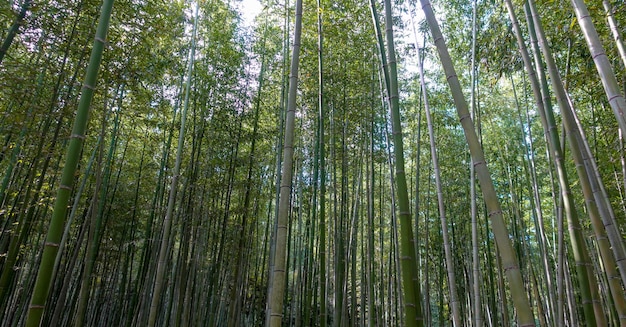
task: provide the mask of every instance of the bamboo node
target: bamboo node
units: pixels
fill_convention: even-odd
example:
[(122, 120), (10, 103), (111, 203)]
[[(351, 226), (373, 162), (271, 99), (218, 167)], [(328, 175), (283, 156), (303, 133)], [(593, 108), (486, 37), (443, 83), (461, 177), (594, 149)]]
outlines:
[(44, 243), (45, 246), (58, 247), (61, 245), (59, 243), (49, 242), (48, 241)]
[(43, 305), (30, 305), (29, 308), (32, 309), (45, 309), (45, 306)]
[(502, 210), (494, 210), (496, 211), (489, 212), (488, 215), (490, 217), (494, 216), (492, 215), (502, 214)]
[(84, 136), (86, 135), (72, 134), (70, 135), (70, 139), (75, 138), (82, 139), (80, 140), (85, 140), (86, 137)]
[(469, 113), (461, 116), (460, 117), (459, 121), (461, 122), (466, 119), (469, 118), (471, 118), (471, 116)]
[(62, 183), (59, 187), (60, 189), (67, 190), (71, 191), (72, 189), (71, 187), (63, 184)]
[(456, 74), (453, 74), (448, 76), (446, 78), (447, 82), (448, 81), (452, 78), (456, 78), (457, 76)]
[(95, 90), (95, 87), (91, 85), (89, 85), (85, 83), (83, 84), (83, 88), (86, 88), (91, 90)]
[(504, 267), (504, 271), (505, 273), (509, 271), (509, 270), (518, 269), (520, 268), (516, 265), (509, 265), (511, 266)]
[(615, 99), (621, 97), (623, 97), (619, 94), (615, 94), (617, 95), (612, 95), (614, 96), (610, 97), (608, 101), (611, 102)]
[(475, 167), (481, 164), (486, 164), (486, 161), (482, 160), (484, 161), (477, 161), (473, 163), (474, 168)]
[(591, 57), (595, 60), (596, 58), (604, 55), (605, 57), (606, 55), (606, 53), (604, 52), (600, 52), (598, 53), (592, 56), (594, 57)]
[(95, 39), (95, 41), (97, 41), (105, 45), (105, 46), (107, 45), (107, 41), (104, 39), (98, 36), (96, 36)]

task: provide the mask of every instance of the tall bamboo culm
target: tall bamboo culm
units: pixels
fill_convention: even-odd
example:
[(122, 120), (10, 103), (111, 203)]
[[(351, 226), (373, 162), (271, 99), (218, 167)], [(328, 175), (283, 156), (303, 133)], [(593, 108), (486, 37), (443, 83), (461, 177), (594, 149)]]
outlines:
[(325, 150), (325, 132), (324, 125), (325, 113), (324, 102), (323, 45), (322, 11), (321, 0), (317, 0), (318, 14), (317, 18), (318, 32), (318, 125), (318, 151), (319, 159), (318, 163), (319, 167), (320, 188), (319, 207), (319, 262), (320, 308), (320, 327), (326, 327), (327, 321), (327, 311), (326, 298), (327, 294), (326, 273), (326, 177)]
[(178, 187), (178, 183), (184, 145), (186, 126), (186, 121), (189, 104), (195, 53), (197, 28), (199, 11), (199, 4), (196, 4), (192, 34), (191, 47), (189, 62), (187, 69), (187, 78), (185, 86), (185, 93), (183, 107), (181, 114), (180, 126), (176, 157), (168, 199), (168, 203), (163, 223), (160, 249), (159, 247), (157, 266), (148, 319), (148, 326), (151, 327), (155, 326), (159, 311), (159, 305), (165, 280), (165, 272), (167, 263), (166, 259), (170, 250), (170, 242), (169, 237), (172, 219), (176, 202)]
[(404, 154), (401, 121), (399, 106), (399, 97), (395, 48), (393, 32), (392, 9), (391, 0), (384, 0), (385, 10), (386, 45), (388, 60), (388, 92), (392, 123), (393, 145), (395, 160), (395, 179), (400, 227), (400, 265), (402, 276), (404, 313), (406, 326), (424, 326), (421, 304), (420, 284), (418, 278), (418, 269), (412, 224), (405, 171)]
[(270, 288), (267, 299), (268, 303), (269, 317), (268, 326), (273, 327), (280, 327), (283, 314), (283, 302), (285, 287), (287, 252), (287, 239), (289, 212), (290, 210), (293, 167), (296, 99), (297, 91), (302, 24), (302, 0), (296, 0), (295, 26), (293, 50), (289, 80), (289, 91), (288, 95), (283, 148), (283, 164), (279, 200), (277, 223), (277, 227), (274, 250), (274, 264), (273, 268)]
[[(518, 47), (521, 54), (530, 79), (538, 110), (542, 116), (542, 121), (545, 130), (549, 131), (550, 135), (549, 140), (549, 146), (553, 154), (561, 191), (561, 195), (565, 202), (564, 209), (568, 222), (573, 253), (575, 258), (582, 298), (583, 298), (585, 314), (588, 323), (595, 322), (595, 318), (591, 296), (590, 279), (585, 264), (588, 260), (588, 256), (586, 247), (583, 241), (577, 212), (575, 208), (567, 175), (564, 164), (563, 153), (554, 124), (554, 118), (551, 108), (546, 108), (542, 99), (542, 95), (536, 73), (532, 65), (532, 62), (524, 43), (518, 21), (511, 1), (507, 0), (506, 4), (518, 43)], [(543, 97), (548, 96), (543, 93)]]
[(89, 114), (105, 44), (114, 0), (104, 0), (101, 7), (100, 16), (93, 46), (91, 53), (74, 123), (68, 146), (65, 165), (62, 172), (60, 185), (58, 189), (50, 225), (48, 231), (29, 307), (25, 326), (30, 327), (39, 327), (45, 308), (46, 301), (49, 293), (50, 283), (53, 277), (54, 265), (62, 237), (69, 201), (72, 191), (76, 172), (83, 146)]
[(613, 14), (615, 10), (611, 5), (609, 0), (603, 0), (603, 5), (608, 22), (621, 58), (624, 68), (626, 68), (626, 50), (623, 38), (621, 34), (615, 18)]
[(626, 132), (626, 100), (621, 92), (615, 75), (612, 67), (603, 47), (596, 29), (591, 19), (591, 16), (583, 0), (571, 0), (579, 25), (582, 31), (595, 64), (610, 105), (624, 136)]
[(447, 80), (450, 86), (460, 121), (464, 131), (476, 172), (483, 194), (495, 239), (500, 253), (503, 268), (507, 277), (514, 306), (517, 310), (518, 324), (524, 327), (535, 326), (533, 312), (530, 306), (520, 271), (518, 260), (509, 238), (509, 234), (502, 215), (502, 210), (496, 194), (493, 182), (485, 160), (483, 151), (474, 127), (462, 89), (438, 23), (434, 15), (430, 1), (426, 0), (420, 0), (446, 75)]
[(435, 186), (437, 190), (437, 194), (438, 206), (441, 224), (445, 258), (448, 281), (449, 299), (452, 311), (452, 316), (453, 326), (458, 327), (462, 326), (459, 300), (457, 292), (454, 270), (454, 262), (449, 238), (447, 218), (446, 218), (442, 184), (439, 164), (435, 141), (435, 137), (429, 104), (423, 69), (423, 62), (418, 53), (418, 60), (419, 64), (418, 68), (421, 87), (422, 89), (424, 106), (429, 135), (432, 165), (434, 170), (435, 180)]
[[(558, 71), (553, 57), (549, 49), (549, 45), (543, 31), (542, 23), (533, 0), (529, 0), (528, 4), (535, 29), (531, 29), (531, 39), (536, 34), (538, 41), (545, 58), (558, 102), (562, 112), (564, 123), (567, 133), (570, 137), (570, 142), (589, 212), (598, 241), (604, 264), (603, 266), (609, 278), (615, 305), (619, 313), (626, 310), (622, 288), (619, 284), (619, 277), (615, 269), (616, 261), (618, 266), (624, 268), (624, 260), (623, 243), (613, 220), (613, 211), (604, 192), (602, 181), (599, 177), (593, 156), (587, 145), (583, 130), (576, 123), (576, 114), (572, 103), (567, 94)], [(604, 325), (605, 315), (598, 300), (593, 302), (595, 311), (595, 319), (599, 325)], [(596, 293), (595, 276), (591, 275), (580, 283), (584, 285), (589, 281), (592, 294)], [(607, 243), (607, 234), (613, 251), (611, 252)], [(581, 253), (588, 257), (583, 262), (591, 262), (587, 254)], [(624, 279), (624, 269), (619, 269)], [(547, 93), (547, 86), (544, 86), (544, 93)], [(588, 275), (594, 273), (589, 270)], [(583, 247), (584, 242), (579, 241)], [(550, 113), (550, 108), (545, 109)], [(582, 249), (585, 253), (587, 249)]]

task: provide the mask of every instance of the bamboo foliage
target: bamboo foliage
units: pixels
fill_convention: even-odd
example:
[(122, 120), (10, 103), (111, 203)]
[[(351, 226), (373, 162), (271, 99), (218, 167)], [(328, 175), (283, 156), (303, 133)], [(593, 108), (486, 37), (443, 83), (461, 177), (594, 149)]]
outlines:
[[(604, 94), (598, 96), (591, 57), (578, 46), (583, 34), (562, 41), (563, 28), (573, 33), (571, 13), (554, 1), (526, 5), (527, 31), (503, 9), (517, 2), (439, 2), (432, 6), (447, 19), (435, 43), (418, 40), (426, 25), (413, 2), (371, 1), (368, 8), (358, 1), (257, 1), (203, 1), (116, 2), (101, 64), (106, 68), (93, 95), (91, 114), (71, 182), (66, 208), (43, 310), (37, 323), (46, 326), (311, 326), (513, 326), (522, 325), (555, 326), (620, 325), (625, 310), (622, 284), (623, 230), (625, 203), (623, 142)], [(22, 326), (38, 312), (29, 306), (48, 249), (44, 249), (55, 188), (61, 178), (67, 139), (81, 94), (77, 86), (92, 48), (88, 30), (95, 29), (99, 9), (93, 1), (32, 2), (0, 68), (0, 207), (0, 326)], [(620, 60), (611, 25), (618, 26), (625, 16), (617, 3), (608, 1), (614, 22), (598, 30), (612, 63)], [(0, 1), (0, 36), (4, 41), (26, 0)], [(557, 94), (561, 110), (553, 113), (549, 87)], [(429, 3), (423, 3), (434, 31), (439, 31)], [(563, 65), (564, 83), (546, 84), (560, 79), (555, 64)], [(514, 36), (526, 48), (528, 53), (514, 51)], [(545, 22), (543, 34), (537, 33), (538, 11)], [(549, 62), (541, 47), (549, 48), (557, 63)], [(467, 104), (458, 88), (466, 81), (468, 100)], [(435, 46), (446, 66), (435, 65)], [(455, 90), (450, 99), (446, 78)], [(598, 2), (590, 14), (603, 12)], [(451, 63), (460, 69), (458, 81)], [(577, 226), (571, 215), (581, 214)]]

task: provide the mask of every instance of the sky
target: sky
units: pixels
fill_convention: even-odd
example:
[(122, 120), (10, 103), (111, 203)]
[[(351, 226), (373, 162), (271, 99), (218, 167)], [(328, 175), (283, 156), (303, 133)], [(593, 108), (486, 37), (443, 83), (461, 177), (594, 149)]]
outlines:
[(247, 26), (252, 26), (254, 19), (260, 12), (262, 8), (261, 3), (257, 0), (242, 0), (240, 9), (242, 14), (242, 18), (243, 18)]
[[(239, 12), (241, 13), (245, 26), (249, 27), (253, 26), (255, 17), (260, 13), (263, 8), (259, 0), (241, 0), (239, 3)], [(405, 12), (403, 15), (403, 20), (407, 25), (407, 30), (403, 31), (396, 31), (396, 37), (403, 43), (415, 43), (416, 39), (411, 23), (412, 21), (410, 16)], [(412, 57), (410, 55), (405, 63), (405, 68), (411, 73), (417, 73), (417, 61)], [(423, 20), (423, 12), (418, 9), (414, 18), (415, 25), (419, 21)], [(425, 62), (426, 67), (432, 64), (429, 62)], [(418, 40), (417, 43), (421, 46), (422, 41)], [(422, 39), (419, 35), (417, 39)]]

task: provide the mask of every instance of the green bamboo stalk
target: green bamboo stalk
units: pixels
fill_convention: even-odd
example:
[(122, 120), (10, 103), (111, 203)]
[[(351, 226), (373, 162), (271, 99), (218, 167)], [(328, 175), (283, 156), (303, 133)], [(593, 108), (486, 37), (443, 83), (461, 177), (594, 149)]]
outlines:
[(396, 57), (393, 30), (391, 0), (385, 0), (385, 19), (389, 72), (389, 86), (388, 90), (393, 134), (395, 162), (395, 179), (399, 213), (400, 229), (400, 253), (402, 277), (405, 322), (406, 326), (423, 326), (423, 319), (421, 305), (420, 285), (419, 283), (413, 232), (405, 171), (404, 154), (401, 121), (399, 106), (399, 98)]
[[(577, 212), (575, 208), (567, 175), (564, 164), (563, 152), (560, 144), (558, 140), (557, 130), (554, 122), (554, 116), (551, 109), (545, 106), (542, 100), (542, 95), (536, 73), (532, 66), (532, 62), (524, 43), (511, 0), (506, 0), (506, 3), (518, 43), (518, 48), (520, 52), (530, 79), (532, 88), (539, 111), (542, 117), (542, 121), (545, 130), (549, 131), (549, 146), (553, 154), (554, 159), (561, 191), (561, 195), (566, 203), (564, 207), (570, 233), (571, 243), (576, 264), (579, 282), (585, 310), (585, 316), (589, 324), (595, 324), (596, 321), (591, 298), (590, 278), (585, 267), (585, 263), (588, 262), (588, 253), (583, 241), (580, 225)], [(548, 92), (544, 89), (543, 97), (547, 97)], [(544, 51), (544, 56), (549, 56), (548, 51)], [(536, 30), (541, 34), (535, 23)], [(555, 77), (551, 75), (553, 82)]]
[(254, 106), (253, 130), (251, 137), (250, 151), (248, 157), (248, 162), (246, 182), (246, 188), (244, 197), (243, 212), (238, 234), (238, 249), (235, 261), (236, 263), (233, 275), (234, 284), (231, 291), (230, 298), (231, 306), (228, 321), (228, 327), (234, 327), (238, 325), (241, 314), (239, 307), (242, 301), (241, 294), (241, 288), (244, 271), (243, 267), (243, 253), (245, 252), (247, 240), (246, 238), (248, 221), (250, 214), (250, 209), (251, 193), (253, 189), (253, 178), (255, 158), (256, 143), (258, 136), (260, 108), (265, 77), (266, 62), (265, 61), (267, 29), (265, 29), (263, 36), (263, 48), (260, 60), (261, 64), (258, 80), (258, 84)]
[[(376, 281), (376, 274), (374, 266), (375, 257), (374, 238), (374, 201), (375, 181), (374, 177), (375, 172), (374, 165), (374, 105), (372, 103), (372, 115), (370, 125), (370, 138), (369, 155), (367, 158), (368, 163), (367, 170), (368, 177), (366, 178), (367, 196), (367, 217), (368, 221), (367, 238), (367, 248), (368, 252), (367, 268), (368, 276), (367, 285), (368, 309), (367, 326), (372, 327), (376, 326), (376, 317), (377, 319), (375, 302), (376, 298), (374, 288)], [(372, 86), (372, 91), (375, 89)]]
[[(554, 211), (558, 217), (552, 221), (557, 221), (556, 233), (553, 232), (552, 240), (555, 245), (556, 251), (555, 253), (557, 266), (556, 281), (556, 290), (557, 290), (555, 306), (556, 310), (554, 321), (555, 326), (559, 326), (563, 324), (564, 312), (565, 307), (564, 300), (564, 273), (563, 236), (561, 232), (563, 225), (563, 209), (557, 205), (556, 186), (552, 168), (549, 171), (553, 198), (555, 199), (554, 204)], [(545, 66), (541, 58), (541, 52), (535, 31), (535, 23), (532, 17), (532, 10), (527, 0), (528, 13), (531, 17), (527, 18), (529, 34), (533, 51), (534, 59), (541, 89), (533, 92), (539, 92), (541, 99), (541, 104), (537, 103), (538, 106), (542, 106), (546, 109), (552, 108), (552, 101), (549, 93), (547, 80), (545, 72)], [(553, 121), (554, 114), (552, 110), (538, 110), (541, 117), (545, 140), (548, 145), (546, 148), (546, 156), (554, 161), (555, 170), (559, 169), (559, 162), (563, 160), (561, 152), (556, 150), (561, 148), (557, 135), (553, 137), (551, 133), (549, 121)], [(558, 193), (562, 200), (564, 194), (571, 193), (566, 189), (563, 193)], [(551, 130), (557, 132), (556, 127)], [(557, 178), (557, 184), (561, 180)], [(568, 206), (568, 213), (571, 206)], [(570, 187), (568, 182), (566, 187)], [(557, 233), (558, 237), (554, 238)]]
[[(541, 200), (540, 189), (536, 173), (533, 138), (530, 132), (526, 134), (526, 125), (530, 130), (531, 122), (527, 104), (525, 112), (526, 123), (525, 125), (521, 106), (519, 103), (514, 82), (512, 76), (510, 76), (511, 83), (518, 113), (519, 122), (522, 133), (522, 141), (524, 153), (524, 164), (523, 166), (526, 177), (526, 187), (533, 192), (529, 197), (531, 208), (535, 210), (532, 216), (535, 227), (542, 266), (542, 273), (546, 284), (548, 301), (546, 302), (548, 307), (546, 311), (551, 319), (550, 326), (556, 326), (553, 311), (556, 306), (555, 302), (553, 280), (550, 264), (550, 252), (548, 249), (547, 244)], [(539, 281), (540, 277), (535, 279)]]
[(596, 29), (593, 23), (589, 12), (583, 0), (571, 0), (579, 25), (582, 31), (595, 64), (610, 105), (621, 129), (624, 134), (626, 131), (626, 101), (620, 90), (616, 77), (603, 47)]
[[(420, 207), (420, 188), (421, 156), (421, 150), (422, 116), (421, 112), (422, 104), (422, 89), (420, 88), (418, 105), (416, 141), (415, 168), (415, 173), (414, 200), (413, 213), (414, 217), (415, 237), (414, 242), (416, 254), (416, 258), (419, 268), (418, 267), (419, 280), (427, 280), (424, 275), (425, 269), (423, 265), (420, 251), (418, 245), (422, 243), (420, 239), (419, 227)], [(415, 26), (415, 22), (411, 13), (410, 17), (411, 25), (416, 47), (418, 52), (424, 49), (418, 47), (419, 42), (417, 36), (417, 32)], [(427, 301), (423, 301), (422, 305), (423, 307), (424, 320), (427, 321), (429, 319), (426, 305)], [(429, 294), (423, 293), (422, 299), (427, 299)], [(423, 55), (420, 58), (420, 64), (423, 64)], [(417, 10), (412, 5), (409, 10)]]
[[(98, 201), (98, 209), (94, 216), (95, 220), (92, 223), (93, 230), (90, 231), (90, 238), (91, 244), (87, 244), (87, 250), (85, 260), (85, 267), (83, 273), (83, 277), (80, 289), (79, 300), (75, 318), (77, 326), (82, 326), (84, 323), (91, 286), (91, 280), (96, 259), (98, 254), (101, 241), (104, 217), (104, 211), (111, 173), (112, 158), (117, 145), (117, 140), (120, 121), (120, 112), (121, 108), (118, 108), (111, 137), (110, 145), (105, 164), (102, 186), (98, 185), (100, 177), (98, 172), (96, 191), (100, 193), (100, 198)], [(120, 89), (119, 100), (120, 105), (123, 98), (123, 84)], [(107, 122), (105, 117), (105, 122), (103, 123), (101, 137), (103, 137)], [(98, 163), (101, 163), (102, 151), (99, 156)], [(89, 223), (88, 220), (83, 223)]]
[(190, 57), (187, 69), (187, 79), (185, 87), (185, 95), (183, 109), (181, 116), (180, 126), (175, 165), (172, 174), (172, 180), (168, 199), (168, 203), (162, 228), (161, 244), (159, 250), (157, 268), (148, 319), (148, 326), (151, 327), (155, 326), (159, 310), (159, 305), (164, 282), (165, 269), (167, 264), (166, 259), (169, 253), (170, 247), (169, 237), (178, 188), (178, 182), (184, 145), (186, 126), (186, 121), (189, 103), (196, 46), (196, 38), (199, 10), (199, 4), (196, 4), (192, 34)]
[[(272, 227), (269, 244), (270, 248), (268, 261), (269, 261), (267, 272), (268, 276), (267, 289), (267, 294), (270, 294), (273, 283), (275, 258), (276, 235), (278, 226), (278, 217), (281, 188), (283, 145), (286, 115), (286, 105), (288, 101), (288, 79), (289, 69), (288, 64), (290, 56), (289, 51), (290, 19), (290, 6), (291, 0), (285, 0), (283, 7), (284, 11), (283, 18), (283, 28), (282, 57), (281, 64), (282, 68), (281, 81), (281, 93), (278, 118), (279, 122), (277, 130), (276, 145), (274, 180), (275, 191), (273, 221), (268, 215), (268, 222)], [(270, 302), (266, 301), (265, 318), (265, 324), (269, 325), (270, 316), (269, 303)]]
[(603, 5), (611, 31), (623, 64), (626, 69), (626, 47), (625, 49), (623, 38), (621, 34), (615, 18), (613, 14), (615, 10), (611, 5), (609, 0), (603, 0)]
[(26, 327), (38, 327), (44, 312), (46, 300), (48, 296), (54, 263), (61, 240), (70, 197), (74, 182), (74, 176), (82, 150), (91, 103), (104, 48), (114, 0), (104, 0), (101, 9), (101, 13), (82, 91), (66, 156), (66, 162), (61, 177), (61, 183), (59, 187), (47, 236), (26, 320)]
[(6, 37), (4, 41), (0, 47), (0, 65), (3, 59), (12, 43), (15, 37), (19, 33), (19, 29), (23, 24), (24, 19), (28, 10), (32, 4), (33, 0), (25, 0), (23, 3), (19, 13), (16, 17), (11, 27), (8, 32)]
[(320, 195), (319, 196), (319, 230), (319, 266), (320, 272), (319, 276), (320, 294), (320, 327), (326, 327), (327, 321), (327, 308), (326, 259), (326, 179), (325, 148), (325, 128), (324, 130), (325, 112), (324, 83), (323, 46), (323, 35), (322, 12), (321, 0), (317, 0), (317, 4), (318, 14), (317, 18), (318, 32), (318, 123), (318, 134), (317, 136), (318, 142)]
[(493, 233), (501, 255), (503, 267), (510, 285), (512, 299), (517, 312), (519, 326), (535, 326), (534, 318), (524, 286), (524, 282), (521, 275), (518, 261), (509, 238), (509, 233), (502, 217), (502, 210), (485, 160), (483, 151), (480, 145), (459, 81), (446, 45), (429, 1), (425, 0), (420, 0), (429, 26), (450, 86), (459, 117), (463, 128), (486, 204), (489, 216), (491, 220)]
[[(15, 230), (14, 235), (10, 240), (7, 254), (3, 264), (2, 271), (0, 275), (0, 306), (4, 304), (7, 295), (7, 291), (12, 280), (15, 272), (14, 266), (18, 257), (19, 247), (25, 240), (30, 229), (24, 226), (30, 226), (30, 222), (25, 224), (25, 219), (27, 215), (21, 214), (17, 224), (14, 225)], [(21, 153), (21, 147), (25, 139), (27, 133), (30, 127), (28, 122), (24, 122), (18, 138), (13, 147), (0, 187), (0, 208), (4, 207), (4, 203), (6, 198), (6, 192), (14, 175), (14, 171), (15, 167), (18, 162), (18, 157)], [(42, 88), (45, 74), (48, 69), (44, 69), (39, 75), (37, 81), (37, 88), (35, 94), (36, 99)], [(26, 117), (30, 117), (34, 109), (32, 102), (29, 106)], [(39, 51), (42, 51), (40, 46)], [(37, 59), (36, 63), (40, 62)]]
[(435, 178), (435, 184), (437, 191), (438, 208), (440, 217), (445, 259), (447, 272), (449, 293), (449, 300), (452, 310), (453, 326), (461, 327), (462, 325), (459, 301), (456, 286), (456, 280), (454, 272), (454, 264), (451, 247), (445, 208), (439, 163), (436, 147), (434, 130), (431, 115), (423, 69), (423, 63), (418, 50), (418, 70), (423, 96), (424, 107), (429, 135), (431, 155), (431, 161), (433, 166)]
[(270, 289), (267, 297), (269, 313), (269, 317), (268, 326), (275, 327), (280, 327), (283, 315), (283, 301), (285, 288), (286, 270), (286, 261), (287, 233), (290, 207), (293, 169), (293, 148), (295, 129), (295, 117), (299, 62), (302, 28), (302, 0), (297, 0), (296, 5), (294, 38), (287, 106), (287, 110), (283, 148), (283, 166), (279, 199), (276, 235), (274, 253), (274, 264)]
[[(479, 230), (476, 197), (476, 176), (474, 163), (470, 161), (470, 193), (472, 244), (472, 272), (473, 312), (474, 326), (482, 327), (483, 322), (481, 306), (480, 283), (479, 238)], [(478, 2), (474, 0), (472, 2), (472, 44), (471, 67), (471, 89), (470, 100), (472, 120), (475, 117), (477, 109), (476, 92), (477, 86), (477, 75), (478, 73), (476, 65), (476, 39)]]
[[(579, 177), (594, 230), (598, 238), (603, 260), (609, 274), (615, 274), (617, 279), (617, 272), (613, 269), (616, 263), (608, 249), (604, 227), (609, 234), (609, 240), (613, 243), (616, 256), (620, 258), (621, 242), (611, 238), (612, 224), (608, 223), (610, 219), (610, 207), (599, 192), (601, 182), (594, 173), (591, 153), (584, 147), (585, 141), (583, 137), (582, 130), (577, 127), (575, 120), (575, 112), (564, 87), (552, 56), (549, 50), (543, 31), (540, 20), (536, 12), (534, 1), (528, 1), (537, 34), (548, 68), (555, 93), (564, 118), (564, 123), (570, 142)], [(589, 280), (589, 291), (591, 296), (597, 288), (595, 284), (595, 276), (589, 276), (591, 272), (587, 271), (587, 276), (581, 276), (579, 270), (579, 280), (583, 288)], [(602, 309), (597, 302), (593, 301), (595, 319), (601, 326), (605, 316)], [(585, 247), (578, 250), (583, 257), (577, 258), (578, 252), (574, 248), (574, 255), (577, 261), (577, 269), (581, 269), (579, 261), (590, 262)], [(624, 310), (623, 292), (612, 292), (615, 300), (615, 304)], [(577, 220), (570, 223), (570, 231), (575, 228), (574, 232), (580, 233)], [(585, 246), (581, 235), (572, 238), (574, 247), (575, 242)], [(614, 283), (620, 280), (613, 280), (611, 284), (614, 290), (622, 288)], [(590, 312), (589, 304), (586, 304), (586, 310), (585, 314), (586, 320)], [(535, 31), (531, 30), (532, 37)], [(606, 226), (601, 226), (603, 221)], [(587, 293), (583, 290), (583, 296)]]

